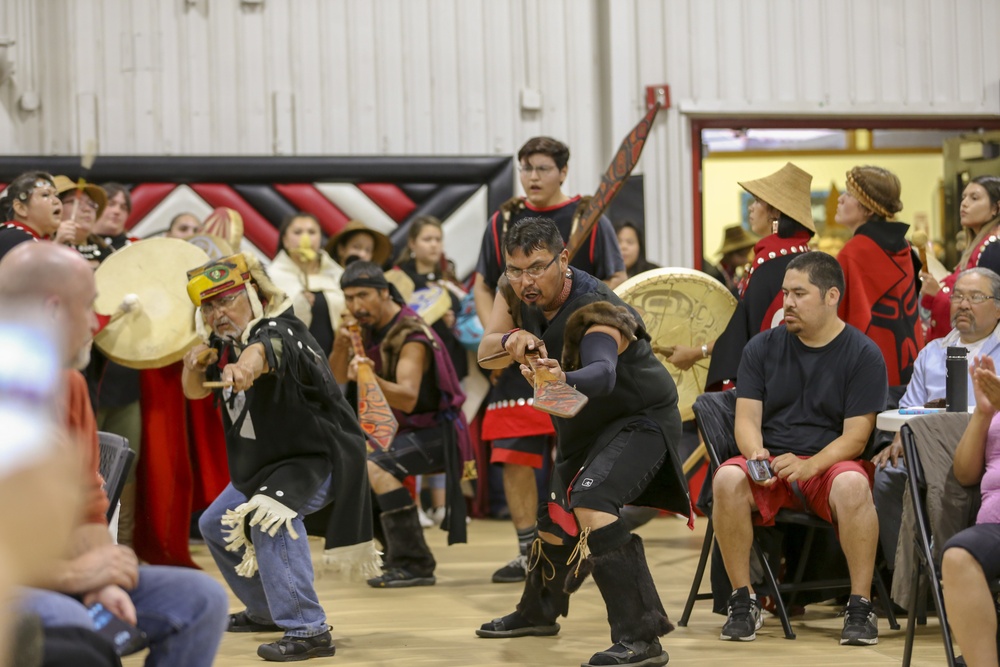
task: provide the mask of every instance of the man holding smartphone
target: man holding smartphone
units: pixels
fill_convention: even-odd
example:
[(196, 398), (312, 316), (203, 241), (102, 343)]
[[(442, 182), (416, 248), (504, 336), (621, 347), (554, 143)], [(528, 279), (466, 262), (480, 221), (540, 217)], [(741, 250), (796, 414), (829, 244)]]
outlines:
[[(742, 455), (726, 460), (716, 473), (713, 484), (715, 502), (713, 517), (718, 542), (733, 589), (721, 640), (752, 641), (761, 625), (760, 605), (751, 585), (749, 564), (754, 525), (772, 525), (780, 508), (808, 511), (836, 525), (849, 570), (852, 588), (840, 644), (871, 645), (878, 643), (877, 620), (869, 598), (878, 538), (878, 523), (871, 492), (873, 465), (861, 458), (887, 395), (886, 366), (878, 347), (861, 332), (840, 320), (836, 311), (844, 289), (843, 273), (835, 259), (825, 253), (809, 252), (796, 257), (787, 267), (782, 286), (785, 325), (760, 333), (746, 346), (740, 363), (734, 435)], [(760, 462), (769, 464), (771, 476)]]

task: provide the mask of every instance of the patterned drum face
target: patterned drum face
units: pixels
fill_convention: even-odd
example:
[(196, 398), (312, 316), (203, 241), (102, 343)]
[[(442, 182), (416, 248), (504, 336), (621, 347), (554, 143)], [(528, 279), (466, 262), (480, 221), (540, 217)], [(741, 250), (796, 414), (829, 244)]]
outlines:
[(203, 250), (211, 260), (215, 260), (232, 255), (236, 252), (230, 244), (224, 239), (220, 237), (207, 234), (198, 234), (188, 239), (188, 242)]
[(724, 285), (703, 273), (691, 269), (667, 267), (642, 273), (624, 282), (615, 289), (616, 294), (639, 312), (652, 339), (653, 351), (674, 379), (678, 389), (680, 415), (684, 421), (693, 419), (692, 405), (697, 396), (704, 392), (710, 359), (701, 359), (685, 372), (666, 362), (671, 347), (678, 345), (697, 347), (710, 343), (719, 337), (725, 329), (738, 302)]
[(187, 294), (186, 270), (206, 263), (210, 259), (202, 249), (185, 241), (169, 238), (153, 238), (129, 245), (111, 255), (95, 272), (98, 294), (94, 307), (97, 314), (110, 316), (111, 320), (95, 337), (95, 344), (110, 359), (124, 366), (138, 369), (163, 367), (181, 359), (187, 350), (199, 341), (194, 324), (194, 308)]
[(432, 325), (446, 313), (451, 307), (451, 299), (448, 290), (438, 285), (431, 285), (426, 288), (415, 290), (407, 300), (409, 306), (420, 315), (427, 325)]

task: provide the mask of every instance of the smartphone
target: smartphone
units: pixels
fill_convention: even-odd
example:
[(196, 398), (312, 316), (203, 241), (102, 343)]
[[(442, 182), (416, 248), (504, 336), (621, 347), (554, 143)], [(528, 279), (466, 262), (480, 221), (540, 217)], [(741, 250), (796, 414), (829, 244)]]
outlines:
[(112, 644), (117, 655), (122, 656), (129, 655), (145, 648), (149, 642), (144, 632), (135, 626), (120, 619), (99, 603), (95, 603), (86, 608), (94, 626), (95, 631), (106, 640)]
[(767, 460), (748, 460), (747, 463), (748, 472), (752, 480), (756, 482), (763, 482), (773, 477), (773, 473)]

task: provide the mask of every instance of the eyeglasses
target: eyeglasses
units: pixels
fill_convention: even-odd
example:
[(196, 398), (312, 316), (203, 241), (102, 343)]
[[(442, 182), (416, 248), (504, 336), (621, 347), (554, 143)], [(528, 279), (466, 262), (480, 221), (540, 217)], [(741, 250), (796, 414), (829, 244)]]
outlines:
[(964, 293), (960, 292), (953, 292), (949, 297), (951, 302), (959, 305), (962, 301), (967, 300), (974, 305), (978, 305), (984, 303), (985, 301), (994, 299), (997, 297), (989, 296), (981, 292)]
[(557, 254), (549, 262), (542, 266), (538, 265), (531, 266), (526, 269), (520, 269), (508, 266), (504, 272), (510, 281), (518, 281), (522, 279), (525, 274), (534, 279), (541, 277), (550, 266), (561, 256)]
[(205, 316), (211, 315), (220, 310), (228, 310), (236, 303), (237, 299), (241, 296), (242, 292), (232, 294), (214, 299), (210, 301), (203, 301), (201, 306), (202, 312)]
[(542, 178), (552, 171), (557, 170), (555, 166), (544, 165), (540, 166), (526, 165), (523, 164), (518, 167), (519, 172), (530, 176), (532, 173), (536, 173)]

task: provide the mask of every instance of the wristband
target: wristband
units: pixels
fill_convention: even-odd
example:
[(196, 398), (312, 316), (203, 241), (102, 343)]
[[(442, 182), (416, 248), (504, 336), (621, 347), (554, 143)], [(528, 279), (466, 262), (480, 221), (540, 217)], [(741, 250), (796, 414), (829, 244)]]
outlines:
[(704, 343), (701, 347), (702, 358), (708, 358), (709, 354), (708, 349), (708, 345)]
[(501, 345), (502, 349), (506, 349), (506, 344), (510, 336), (514, 333), (521, 330), (520, 328), (514, 328), (504, 334), (501, 339)]

